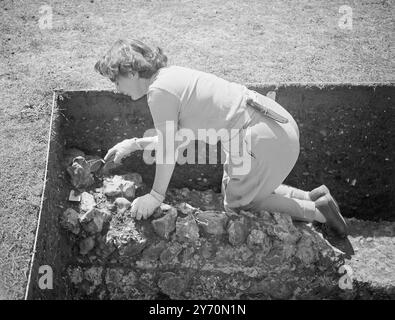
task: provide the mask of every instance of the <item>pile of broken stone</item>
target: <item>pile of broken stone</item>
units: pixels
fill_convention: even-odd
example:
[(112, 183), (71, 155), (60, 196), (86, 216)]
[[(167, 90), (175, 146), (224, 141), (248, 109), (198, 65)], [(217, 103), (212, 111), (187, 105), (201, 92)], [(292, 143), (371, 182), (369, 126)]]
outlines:
[(341, 253), (333, 247), (309, 224), (294, 224), (289, 216), (265, 211), (255, 212), (242, 211), (238, 213), (224, 211), (217, 207), (201, 204), (198, 208), (188, 203), (192, 197), (211, 200), (222, 196), (212, 192), (183, 189), (169, 189), (165, 202), (146, 220), (136, 220), (130, 216), (131, 203), (144, 184), (139, 173), (113, 175), (114, 164), (97, 165), (99, 158), (86, 155), (75, 149), (69, 150), (65, 158), (71, 183), (74, 188), (70, 194), (70, 200), (75, 202), (63, 212), (60, 222), (73, 246), (79, 264), (68, 265), (67, 276), (74, 287), (74, 298), (154, 299), (161, 295), (173, 299), (207, 299), (272, 298), (290, 299), (294, 298), (325, 297), (337, 289), (338, 275), (337, 270), (343, 262)]

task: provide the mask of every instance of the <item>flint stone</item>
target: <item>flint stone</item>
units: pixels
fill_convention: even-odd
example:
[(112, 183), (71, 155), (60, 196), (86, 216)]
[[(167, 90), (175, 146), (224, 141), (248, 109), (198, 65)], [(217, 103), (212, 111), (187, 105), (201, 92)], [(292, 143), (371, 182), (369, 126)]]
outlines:
[(79, 220), (83, 228), (87, 233), (92, 234), (100, 233), (101, 232), (103, 228), (103, 224), (111, 219), (111, 214), (105, 209), (92, 208), (92, 209), (81, 215)]
[[(190, 213), (185, 217), (177, 216), (175, 232), (169, 233), (169, 239), (159, 238), (153, 222), (149, 220), (142, 221), (130, 220), (114, 215), (104, 240), (99, 235), (95, 235), (96, 242), (94, 245), (96, 252), (108, 246), (115, 251), (110, 260), (111, 264), (121, 264), (126, 273), (137, 268), (136, 279), (130, 291), (123, 291), (124, 284), (121, 280), (112, 282), (117, 283), (109, 295), (118, 298), (138, 297), (155, 298), (157, 287), (172, 299), (221, 299), (238, 298), (242, 295), (248, 298), (260, 297), (275, 298), (299, 298), (311, 294), (316, 298), (325, 298), (325, 292), (316, 289), (325, 286), (330, 290), (338, 290), (338, 267), (344, 260), (312, 226), (300, 223), (295, 226), (289, 217), (263, 211), (259, 213), (244, 211), (233, 215), (226, 213), (228, 221), (223, 227), (228, 234), (213, 237), (211, 233), (203, 231), (199, 235), (199, 220), (200, 210), (190, 206)], [(173, 207), (164, 206), (160, 209), (163, 216), (159, 220), (171, 214)], [(294, 288), (303, 288), (299, 293)], [(146, 273), (143, 277), (142, 270)]]
[(199, 237), (199, 228), (196, 222), (194, 217), (191, 215), (189, 215), (184, 218), (178, 217), (176, 221), (176, 234), (180, 241), (196, 241)]
[(199, 212), (197, 215), (197, 221), (202, 228), (209, 234), (216, 235), (221, 235), (225, 233), (225, 227), (228, 219), (225, 213), (224, 212), (216, 211), (202, 211), (204, 212)]
[(63, 154), (64, 161), (63, 162), (64, 166), (67, 167), (71, 165), (76, 157), (85, 157), (85, 153), (82, 151), (76, 148), (69, 148), (71, 149), (66, 149)]
[(126, 212), (131, 206), (131, 202), (125, 198), (121, 197), (115, 199), (114, 203), (117, 209), (117, 213), (120, 214), (122, 214)]
[(301, 238), (297, 245), (296, 254), (295, 254), (300, 260), (304, 265), (310, 265), (317, 261), (319, 257), (319, 255), (318, 248), (314, 248), (313, 239), (304, 234)]
[(97, 287), (102, 283), (102, 278), (103, 268), (94, 266), (84, 271), (84, 279), (86, 280), (90, 283), (89, 287), (86, 288), (87, 294), (92, 294)]
[(80, 252), (81, 255), (85, 255), (89, 253), (94, 247), (95, 245), (95, 241), (93, 236), (86, 238), (81, 240), (79, 244)]
[(275, 237), (285, 243), (291, 243), (293, 244), (300, 240), (301, 235), (300, 233), (293, 224), (292, 219), (289, 215), (277, 213), (273, 213), (273, 217), (277, 224), (271, 224), (267, 226), (266, 230), (267, 234)]
[(163, 251), (162, 252), (160, 255), (160, 259), (163, 264), (167, 264), (173, 261), (183, 249), (182, 245), (176, 242), (175, 242)]
[[(170, 233), (174, 231), (176, 227), (177, 211), (175, 208), (167, 205), (162, 206), (161, 204), (161, 209), (165, 214), (164, 216), (151, 222), (153, 226), (156, 233), (160, 236), (166, 239), (170, 239), (169, 238)], [(164, 210), (162, 209), (167, 209), (169, 210)]]
[(241, 218), (241, 219), (229, 221), (227, 230), (228, 234), (228, 239), (231, 244), (235, 246), (245, 243), (246, 239), (248, 235), (248, 226), (244, 218)]
[(81, 200), (81, 194), (78, 192), (74, 190), (71, 190), (69, 196), (68, 200), (72, 202), (80, 202)]
[(83, 271), (81, 267), (79, 266), (74, 268), (69, 267), (67, 272), (71, 283), (73, 283), (75, 286), (83, 281)]
[(111, 197), (124, 197), (130, 200), (134, 198), (135, 196), (135, 192), (136, 186), (134, 182), (133, 181), (125, 180), (124, 176), (121, 176), (117, 175), (110, 178), (105, 178), (103, 184), (103, 192), (106, 196)]
[(200, 252), (203, 258), (207, 259), (211, 258), (214, 253), (215, 250), (211, 242), (209, 242), (205, 241), (202, 245), (200, 249)]
[(181, 253), (180, 255), (181, 261), (185, 263), (186, 262), (190, 261), (190, 260), (195, 252), (195, 248), (193, 246), (189, 246), (185, 248), (184, 248)]
[(85, 211), (84, 212), (88, 211), (92, 209), (96, 206), (96, 202), (95, 201), (94, 196), (87, 192), (83, 192), (81, 195), (80, 206), (81, 211)]
[[(168, 204), (162, 203), (161, 202), (160, 206), (155, 209), (152, 215), (152, 216), (154, 219), (159, 218), (166, 214), (170, 209), (174, 208), (174, 207)], [(177, 210), (176, 208), (175, 210)]]
[(98, 156), (86, 156), (85, 158), (90, 166), (90, 169), (91, 173), (96, 173), (100, 171), (100, 170), (104, 165), (104, 160), (103, 160)]
[(144, 248), (149, 244), (145, 235), (141, 227), (136, 224), (133, 219), (125, 225), (114, 226), (107, 232), (106, 242), (112, 244), (118, 251), (121, 257), (125, 256), (132, 257), (137, 255), (141, 253)]
[(115, 246), (111, 243), (106, 242), (106, 235), (103, 235), (105, 236), (99, 237), (96, 247), (96, 255), (100, 257), (106, 259), (116, 250)]
[(195, 208), (187, 203), (183, 202), (176, 206), (178, 210), (182, 213), (186, 215), (190, 215), (195, 213), (198, 209)]
[(125, 198), (132, 200), (135, 198), (136, 186), (134, 182), (130, 181), (125, 181), (125, 182), (122, 187), (122, 193)]
[(60, 223), (62, 227), (76, 235), (80, 233), (81, 228), (79, 220), (79, 214), (73, 209), (72, 208), (68, 208), (63, 212)]
[(158, 282), (158, 285), (162, 292), (166, 294), (171, 298), (177, 298), (185, 289), (187, 284), (184, 278), (181, 277), (171, 272), (166, 272), (161, 275), (161, 276)]
[(137, 281), (137, 277), (135, 273), (133, 271), (127, 272), (119, 268), (115, 268), (111, 269), (107, 269), (107, 271), (105, 277), (105, 282), (107, 286), (110, 291), (114, 291), (121, 290), (126, 293), (130, 292), (135, 285)]
[(247, 244), (248, 248), (254, 251), (258, 251), (267, 253), (269, 252), (271, 247), (271, 243), (270, 239), (267, 234), (263, 231), (262, 230), (253, 229), (250, 233), (247, 238)]
[(74, 158), (72, 164), (66, 170), (70, 176), (72, 185), (79, 190), (82, 190), (90, 186), (94, 183), (94, 179), (92, 174), (90, 170), (90, 166), (88, 162), (86, 161), (84, 157), (79, 156), (79, 157)]

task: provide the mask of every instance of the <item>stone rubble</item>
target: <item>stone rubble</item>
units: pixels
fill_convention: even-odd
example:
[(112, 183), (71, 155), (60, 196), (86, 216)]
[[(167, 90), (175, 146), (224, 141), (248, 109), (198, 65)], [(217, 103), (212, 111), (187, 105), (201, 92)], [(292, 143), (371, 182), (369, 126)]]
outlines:
[(162, 204), (159, 209), (164, 215), (161, 217), (152, 221), (152, 224), (156, 233), (160, 236), (166, 239), (170, 239), (169, 238), (170, 233), (174, 231), (176, 227), (177, 211), (176, 209), (172, 207), (165, 204)]
[(73, 162), (73, 160), (77, 157), (85, 157), (85, 153), (82, 151), (78, 149), (74, 148), (69, 148), (71, 149), (66, 149), (63, 155), (63, 160), (64, 158), (63, 165), (66, 167), (70, 166)]
[(102, 231), (104, 223), (109, 221), (111, 217), (111, 213), (105, 209), (91, 208), (90, 210), (83, 214), (79, 217), (80, 224), (81, 224), (83, 229), (89, 234), (94, 234), (99, 233)]
[(94, 196), (87, 192), (83, 192), (82, 194), (81, 192), (80, 209), (85, 212), (88, 211), (96, 206), (96, 202), (94, 198)]
[(186, 217), (182, 218), (183, 217), (178, 217), (176, 221), (176, 234), (179, 240), (182, 241), (194, 241), (198, 239), (199, 237), (199, 228), (197, 223), (196, 220), (192, 214), (188, 214)]
[(79, 247), (80, 253), (81, 255), (85, 255), (89, 253), (94, 247), (95, 246), (95, 242), (94, 237), (83, 238), (79, 243)]
[[(75, 290), (73, 298), (112, 299), (154, 299), (165, 296), (171, 299), (220, 299), (263, 298), (271, 299), (324, 298), (332, 292), (338, 290), (338, 268), (344, 261), (341, 252), (332, 247), (312, 225), (303, 223), (294, 223), (289, 216), (265, 211), (257, 212), (242, 211), (238, 214), (224, 211), (220, 204), (222, 200), (221, 195), (213, 192), (182, 189), (169, 189), (165, 202), (146, 220), (134, 220), (130, 215), (131, 200), (135, 198), (135, 190), (144, 184), (139, 173), (103, 177), (103, 186), (83, 193), (80, 206), (72, 203), (73, 207), (65, 210), (60, 218), (60, 224), (70, 236), (70, 242), (76, 247), (74, 261), (65, 269), (68, 280)], [(327, 290), (319, 291), (324, 286)]]
[(109, 177), (105, 178), (103, 182), (103, 193), (108, 197), (124, 197), (129, 200), (133, 200), (135, 196), (135, 192), (137, 187), (135, 181), (129, 180), (129, 176), (125, 175), (123, 176), (115, 175), (117, 176)]
[(79, 190), (82, 190), (86, 188), (91, 186), (94, 182), (94, 178), (91, 172), (89, 163), (81, 156), (77, 156), (79, 157), (74, 158), (72, 163), (67, 169), (67, 171), (70, 176), (72, 185)]
[(79, 214), (74, 209), (70, 208), (69, 208), (64, 211), (60, 221), (61, 226), (65, 229), (71, 232), (76, 235), (80, 233), (81, 227), (79, 221)]
[(114, 204), (115, 205), (117, 209), (117, 213), (121, 215), (125, 213), (131, 206), (131, 202), (125, 198), (121, 197), (115, 199)]

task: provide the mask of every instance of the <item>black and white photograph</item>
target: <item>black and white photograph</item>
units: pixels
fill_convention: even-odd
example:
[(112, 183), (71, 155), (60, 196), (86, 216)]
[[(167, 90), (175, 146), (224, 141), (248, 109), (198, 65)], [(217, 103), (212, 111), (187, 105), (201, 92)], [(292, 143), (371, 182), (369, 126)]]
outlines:
[(251, 317), (253, 303), (258, 310), (273, 300), (395, 300), (395, 69), (394, 59), (395, 0), (57, 0), (0, 0), (0, 300), (126, 300), (128, 310), (136, 310), (147, 319), (151, 316), (172, 317), (222, 315)]

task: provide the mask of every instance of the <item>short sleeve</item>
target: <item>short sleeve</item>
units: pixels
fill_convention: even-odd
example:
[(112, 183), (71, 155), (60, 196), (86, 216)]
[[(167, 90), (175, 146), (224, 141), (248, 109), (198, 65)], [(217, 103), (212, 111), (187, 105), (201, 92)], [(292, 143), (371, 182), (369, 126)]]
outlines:
[(147, 94), (147, 102), (156, 128), (159, 129), (164, 127), (166, 121), (174, 121), (176, 131), (178, 128), (178, 121), (180, 106), (181, 103), (179, 98), (175, 95), (163, 89), (157, 88), (151, 88)]

